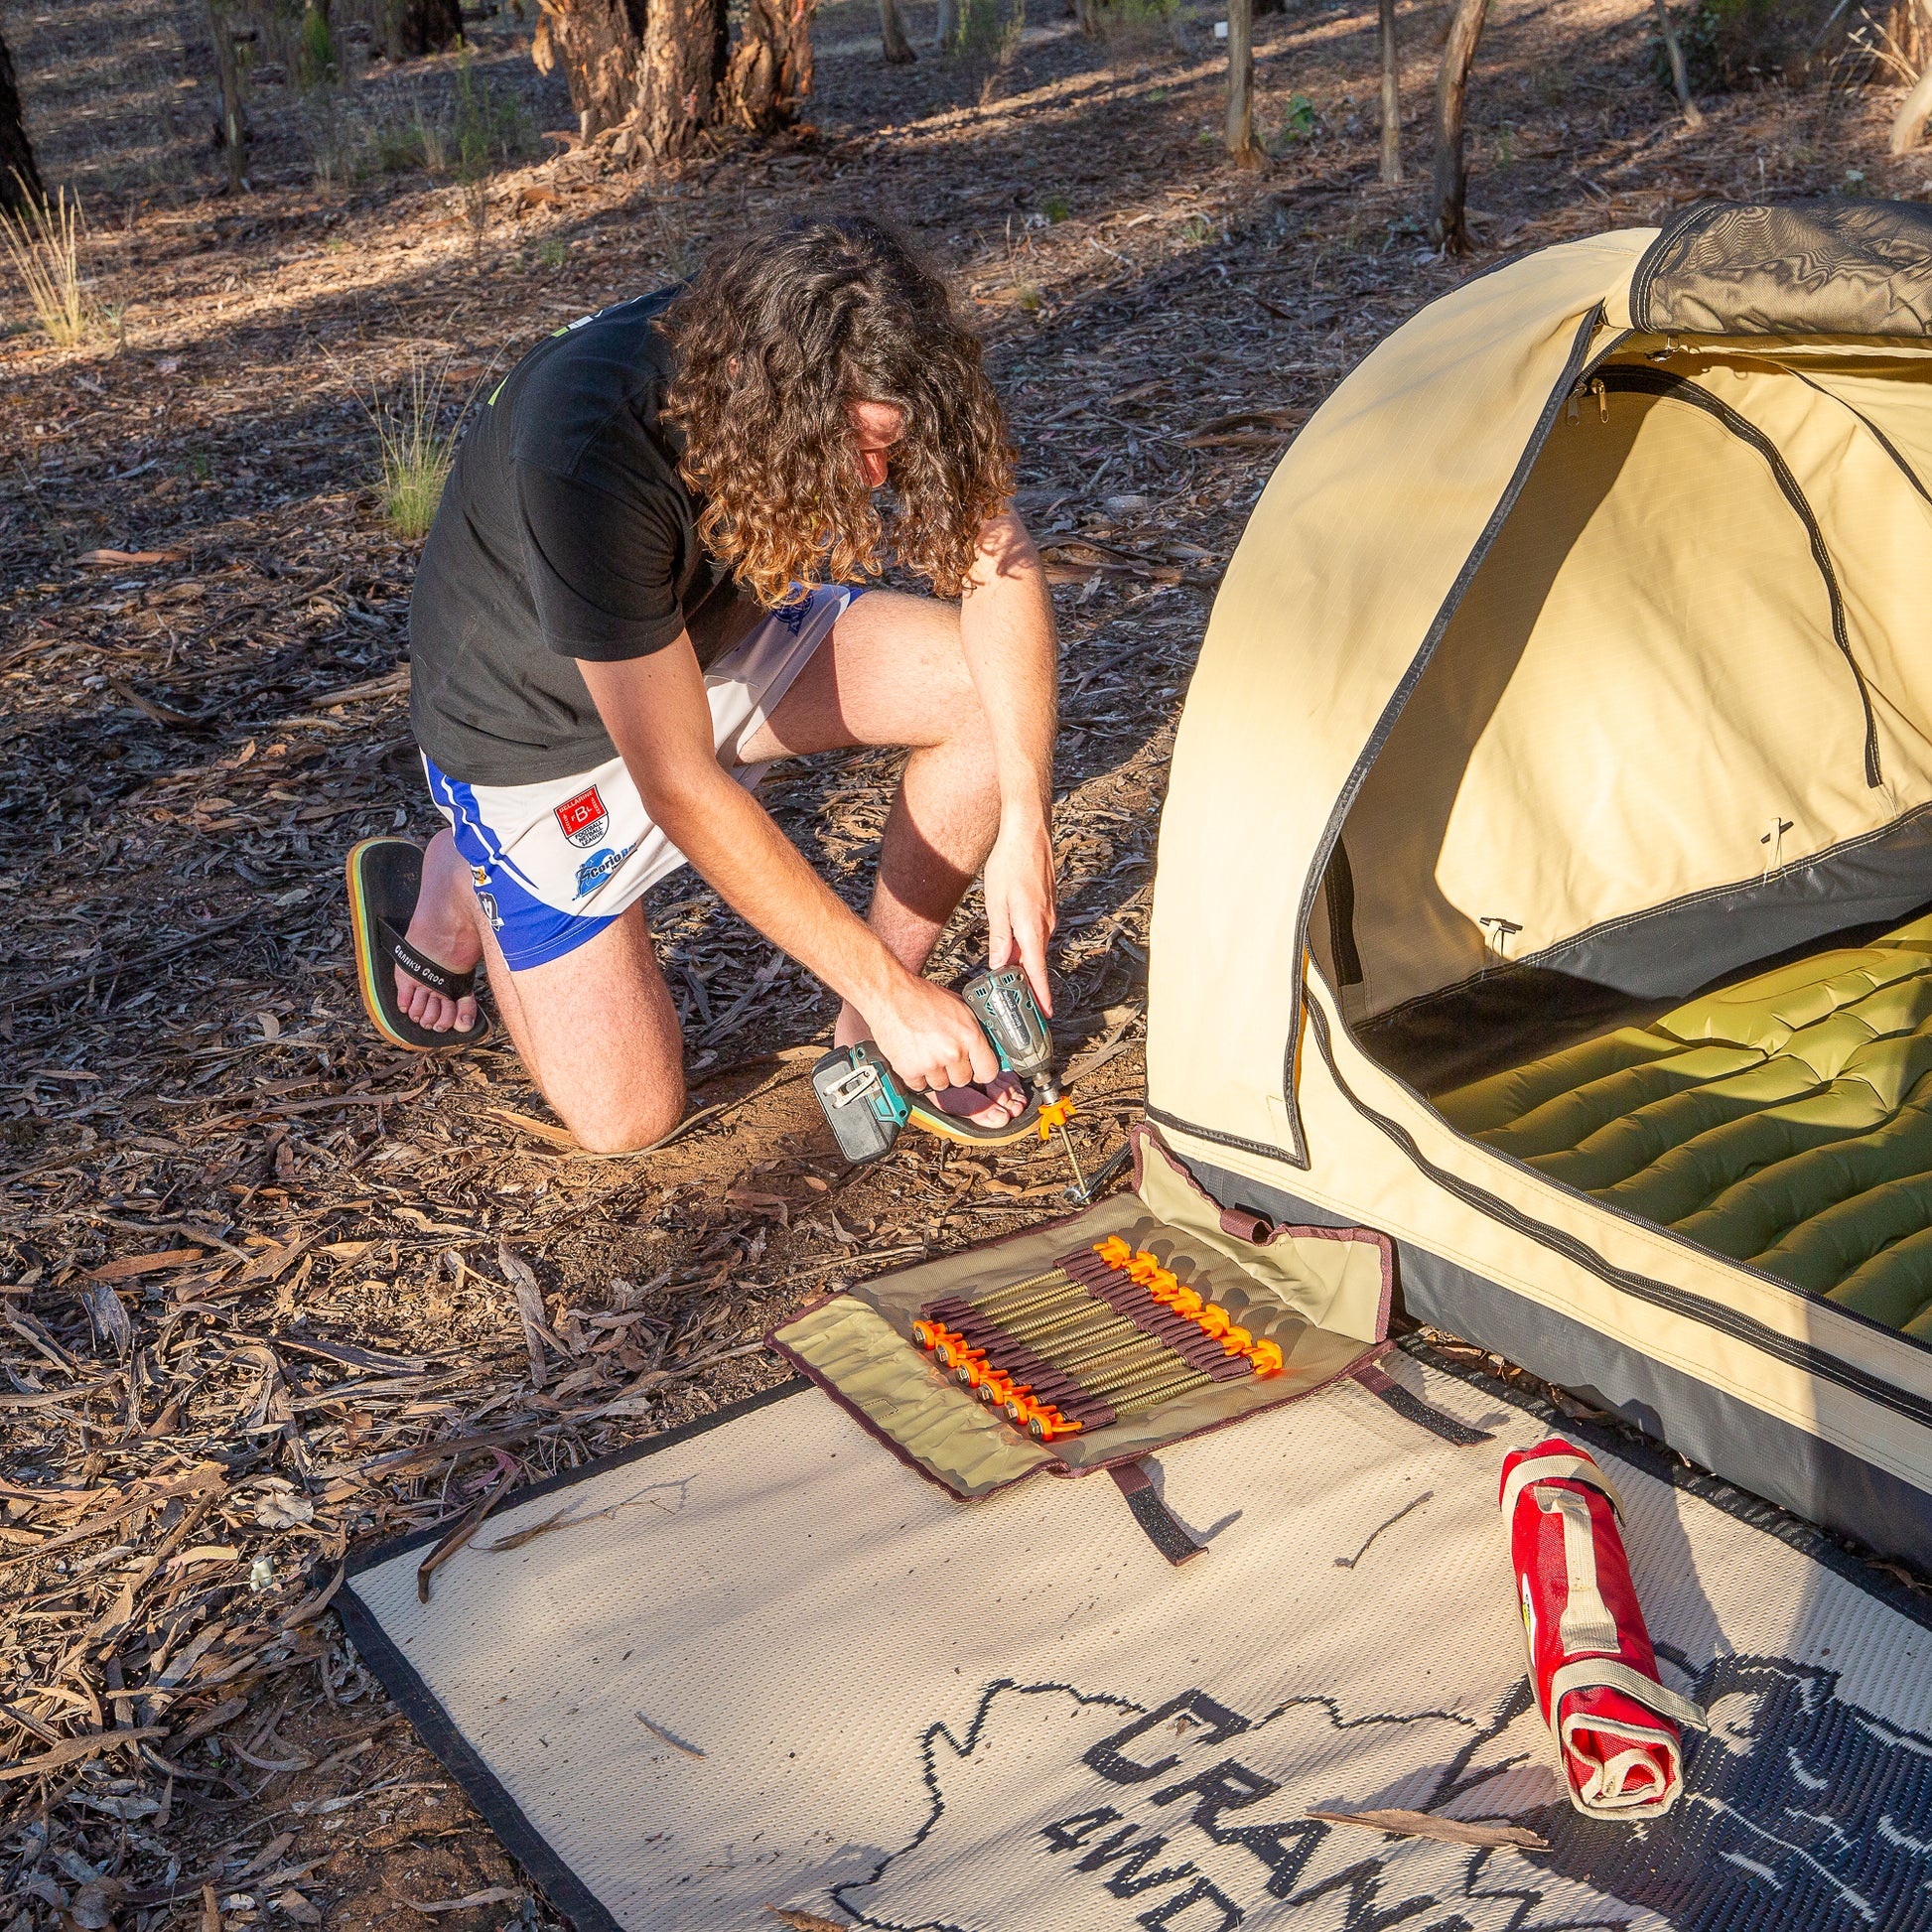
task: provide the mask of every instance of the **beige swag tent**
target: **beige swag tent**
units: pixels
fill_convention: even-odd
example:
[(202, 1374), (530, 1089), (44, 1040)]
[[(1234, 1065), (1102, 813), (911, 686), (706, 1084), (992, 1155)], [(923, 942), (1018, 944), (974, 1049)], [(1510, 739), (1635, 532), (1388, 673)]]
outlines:
[(1183, 715), (1160, 848), (1152, 958), (1150, 1117), (1219, 1202), (1281, 1221), (1371, 1225), (1396, 1239), (1406, 1309), (1600, 1400), (1744, 1486), (1874, 1545), (1932, 1566), (1932, 210), (1906, 204), (1698, 207), (1666, 227), (1575, 241), (1499, 267), (1425, 309), (1371, 353), (1310, 422), (1266, 489), (1226, 577)]

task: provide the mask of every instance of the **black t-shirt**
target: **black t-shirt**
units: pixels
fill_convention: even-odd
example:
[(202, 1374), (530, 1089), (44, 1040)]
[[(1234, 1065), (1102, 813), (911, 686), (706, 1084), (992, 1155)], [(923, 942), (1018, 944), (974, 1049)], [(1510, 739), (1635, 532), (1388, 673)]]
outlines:
[(670, 346), (652, 326), (675, 290), (613, 306), (560, 332), (526, 355), (492, 392), (464, 437), (421, 560), (410, 603), (411, 720), (417, 741), (437, 765), (461, 782), (516, 785), (572, 775), (616, 755), (575, 661), (628, 660), (666, 647), (687, 631), (701, 664), (708, 665), (744, 638), (760, 616), (759, 606), (699, 543), (694, 526), (701, 506), (677, 473), (682, 438), (659, 414), (671, 367)]

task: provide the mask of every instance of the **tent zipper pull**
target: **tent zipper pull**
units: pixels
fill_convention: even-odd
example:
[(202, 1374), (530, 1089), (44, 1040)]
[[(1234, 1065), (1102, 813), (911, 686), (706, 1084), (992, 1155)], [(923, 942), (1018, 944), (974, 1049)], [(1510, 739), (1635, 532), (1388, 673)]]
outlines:
[(1608, 420), (1607, 389), (1602, 377), (1592, 378), (1587, 389), (1597, 400), (1599, 411), (1599, 421), (1606, 424)]

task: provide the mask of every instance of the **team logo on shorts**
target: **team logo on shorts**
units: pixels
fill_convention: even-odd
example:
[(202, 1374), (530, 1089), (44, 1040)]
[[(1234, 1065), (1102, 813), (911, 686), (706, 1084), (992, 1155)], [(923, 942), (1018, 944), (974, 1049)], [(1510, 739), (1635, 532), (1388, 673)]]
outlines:
[(587, 849), (597, 844), (609, 825), (609, 814), (597, 787), (593, 785), (555, 808), (554, 815), (564, 836), (575, 847)]
[(576, 897), (583, 898), (598, 889), (616, 874), (623, 862), (636, 848), (637, 841), (620, 851), (607, 848), (599, 851), (579, 867), (576, 876)]

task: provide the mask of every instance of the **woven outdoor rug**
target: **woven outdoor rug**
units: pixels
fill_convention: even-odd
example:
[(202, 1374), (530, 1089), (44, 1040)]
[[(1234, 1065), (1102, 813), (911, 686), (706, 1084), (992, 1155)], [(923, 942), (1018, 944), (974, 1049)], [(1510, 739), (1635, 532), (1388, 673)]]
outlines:
[[(1352, 1382), (1162, 1453), (1153, 1472), (1168, 1504), (1208, 1553), (1171, 1568), (1105, 1476), (1038, 1481), (963, 1506), (909, 1471), (814, 1390), (781, 1391), (537, 1489), (491, 1515), (419, 1602), (417, 1570), (434, 1534), (373, 1554), (341, 1598), (361, 1652), (534, 1878), (582, 1931), (672, 1932), (824, 1923), (924, 1932), (1224, 1932), (1238, 1924), (1312, 1932), (1501, 1932), (1613, 1926), (1815, 1932), (1932, 1926), (1932, 1617), (1805, 1527), (1713, 1481), (1588, 1441), (1623, 1495), (1629, 1556), (1669, 1682), (1707, 1707), (1714, 1729), (1690, 1743), (1686, 1796), (1664, 1820), (1636, 1828), (1583, 1820), (1563, 1799), (1550, 1738), (1529, 1708), (1496, 1477), (1504, 1449), (1548, 1434), (1553, 1419), (1417, 1351), (1386, 1364), (1410, 1393), (1493, 1439), (1456, 1448)], [(1527, 1827), (1548, 1849), (1447, 1845), (1310, 1817), (1390, 1808)]]

